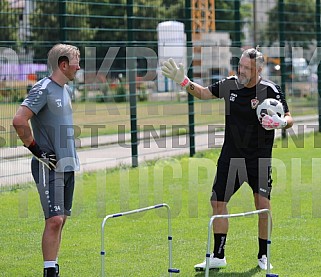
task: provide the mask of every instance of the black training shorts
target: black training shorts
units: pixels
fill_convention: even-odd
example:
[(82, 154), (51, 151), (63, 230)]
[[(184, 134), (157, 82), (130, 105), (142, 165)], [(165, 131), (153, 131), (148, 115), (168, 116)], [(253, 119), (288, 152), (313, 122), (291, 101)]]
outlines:
[(272, 187), (271, 168), (270, 159), (261, 159), (254, 163), (247, 163), (244, 158), (232, 158), (229, 163), (224, 161), (218, 160), (217, 168), (217, 172), (213, 183), (211, 201), (219, 201), (228, 202), (232, 196), (241, 186), (246, 181), (252, 189), (253, 193), (257, 193), (269, 199)]
[(47, 219), (59, 215), (65, 215), (70, 216), (72, 204), (74, 188), (74, 172), (55, 172), (54, 170), (50, 170), (40, 162), (33, 158), (31, 164), (31, 169), (33, 177), (37, 186), (38, 191), (45, 218)]

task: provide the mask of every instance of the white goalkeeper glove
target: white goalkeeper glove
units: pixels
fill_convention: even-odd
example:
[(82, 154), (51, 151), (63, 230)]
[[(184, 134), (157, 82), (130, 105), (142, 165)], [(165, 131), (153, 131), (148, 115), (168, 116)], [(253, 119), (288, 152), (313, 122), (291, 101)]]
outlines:
[(162, 74), (177, 83), (183, 88), (187, 88), (190, 82), (189, 78), (185, 75), (184, 71), (184, 67), (183, 64), (180, 63), (178, 67), (175, 62), (171, 57), (169, 60), (164, 62), (162, 68), (161, 66)]
[(282, 118), (277, 115), (273, 110), (269, 109), (268, 110), (268, 115), (265, 115), (262, 119), (262, 127), (267, 130), (280, 129), (286, 127), (287, 123), (286, 119), (282, 117)]

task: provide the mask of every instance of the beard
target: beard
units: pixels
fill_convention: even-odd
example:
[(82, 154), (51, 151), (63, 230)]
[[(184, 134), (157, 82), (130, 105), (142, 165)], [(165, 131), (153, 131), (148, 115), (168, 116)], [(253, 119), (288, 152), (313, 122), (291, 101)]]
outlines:
[(238, 82), (243, 85), (245, 85), (249, 83), (250, 82), (250, 78), (248, 78), (243, 75), (238, 74), (237, 76), (238, 78)]

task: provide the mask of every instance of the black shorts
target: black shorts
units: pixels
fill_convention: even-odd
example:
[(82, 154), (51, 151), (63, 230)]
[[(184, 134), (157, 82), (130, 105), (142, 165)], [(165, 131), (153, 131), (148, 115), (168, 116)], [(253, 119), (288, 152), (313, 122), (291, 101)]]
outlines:
[(246, 181), (252, 189), (253, 193), (257, 193), (269, 199), (272, 187), (271, 170), (271, 166), (270, 159), (261, 159), (257, 162), (253, 164), (246, 163), (244, 158), (234, 158), (230, 160), (230, 163), (223, 161), (219, 160), (217, 166), (217, 170), (212, 189), (211, 201), (219, 201), (228, 202), (232, 196), (241, 186)]
[(70, 216), (72, 204), (74, 188), (74, 172), (55, 172), (54, 170), (50, 170), (36, 159), (32, 159), (31, 165), (31, 169), (33, 177), (37, 186), (38, 191), (45, 218), (47, 219), (59, 215), (65, 215)]

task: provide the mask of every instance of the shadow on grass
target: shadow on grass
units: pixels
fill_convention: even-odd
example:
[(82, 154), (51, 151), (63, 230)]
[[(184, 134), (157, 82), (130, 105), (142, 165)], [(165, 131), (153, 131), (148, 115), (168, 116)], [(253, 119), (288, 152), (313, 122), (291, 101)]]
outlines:
[[(246, 272), (238, 273), (240, 272), (224, 272), (224, 269), (220, 270), (221, 269), (211, 269), (209, 273), (209, 276), (213, 276), (230, 277), (248, 277), (253, 276), (259, 272), (261, 272), (261, 269), (257, 266), (251, 269)], [(198, 277), (203, 276), (205, 275), (205, 271), (201, 271), (199, 272), (198, 272), (193, 276)]]

